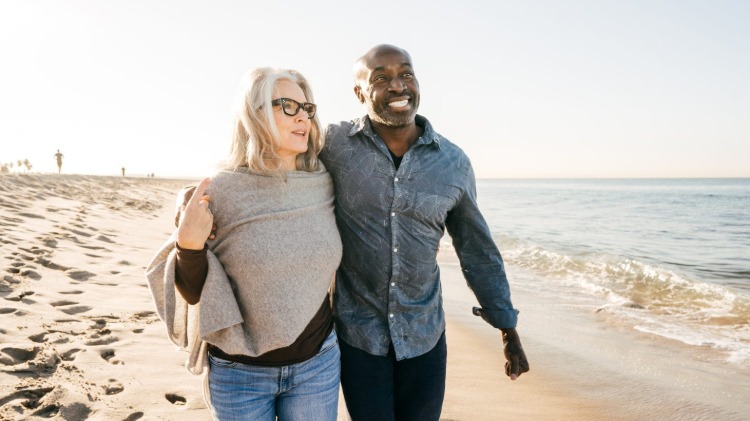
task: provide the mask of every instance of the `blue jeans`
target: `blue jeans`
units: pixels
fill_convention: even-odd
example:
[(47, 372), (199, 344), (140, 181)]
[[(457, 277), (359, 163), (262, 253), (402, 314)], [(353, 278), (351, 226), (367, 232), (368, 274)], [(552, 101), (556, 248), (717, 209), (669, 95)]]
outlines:
[(254, 420), (285, 421), (308, 420), (335, 421), (337, 416), (340, 376), (340, 354), (336, 334), (334, 330), (326, 339), (317, 355), (304, 362), (280, 367), (269, 367), (249, 365), (225, 360), (209, 354), (208, 393), (208, 402), (215, 420), (226, 421)]
[(445, 390), (447, 355), (447, 347), (444, 333), (431, 351), (417, 357), (396, 361), (392, 345), (387, 356), (376, 356), (340, 341), (341, 357), (341, 385), (349, 414), (354, 421), (438, 421), (441, 413)]

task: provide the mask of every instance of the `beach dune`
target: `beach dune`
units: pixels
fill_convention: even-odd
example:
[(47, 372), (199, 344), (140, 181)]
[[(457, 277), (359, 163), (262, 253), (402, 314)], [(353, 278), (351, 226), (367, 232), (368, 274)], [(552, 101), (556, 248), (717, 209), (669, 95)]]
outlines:
[[(144, 276), (145, 267), (173, 229), (175, 193), (193, 181), (71, 175), (30, 175), (0, 175), (0, 420), (32, 419), (97, 420), (210, 420), (210, 414), (203, 399), (201, 377), (190, 375), (183, 365), (187, 354), (179, 350), (167, 339), (165, 327), (156, 314)], [(475, 300), (463, 280), (454, 253), (446, 246), (440, 254), (444, 302), (448, 323), (448, 378), (443, 420), (749, 419), (737, 397), (749, 394), (746, 378), (700, 365), (703, 379), (667, 363), (669, 357), (658, 344), (631, 338), (611, 325), (592, 309), (561, 308), (552, 297), (528, 292), (522, 284), (534, 275), (510, 271), (515, 304), (522, 309), (519, 328), (532, 368), (513, 383), (504, 374), (500, 334), (470, 312)], [(688, 383), (707, 379), (728, 389), (705, 393)], [(630, 357), (615, 352), (626, 344)], [(669, 386), (671, 380), (687, 379), (683, 385)], [(347, 419), (342, 399), (339, 420)]]

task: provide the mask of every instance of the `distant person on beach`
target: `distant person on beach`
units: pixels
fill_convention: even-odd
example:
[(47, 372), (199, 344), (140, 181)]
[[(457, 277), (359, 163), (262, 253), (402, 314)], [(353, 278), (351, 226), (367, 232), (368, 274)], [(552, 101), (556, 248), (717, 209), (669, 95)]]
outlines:
[(177, 229), (146, 270), (160, 318), (166, 322), (172, 342), (189, 350), (188, 368), (196, 375), (208, 368), (206, 398), (215, 420), (336, 420), (339, 394), (340, 354), (333, 326), (330, 288), (341, 259), (341, 243), (333, 211), (334, 194), (332, 178), (317, 158), (324, 143), (310, 85), (297, 71), (263, 68), (252, 71), (245, 79), (238, 96), (231, 150), (223, 170), (203, 181), (191, 192), (186, 192), (186, 205), (180, 211)]
[(126, 169), (124, 166), (121, 169), (122, 175), (124, 178)]
[(354, 94), (367, 109), (367, 116), (329, 126), (326, 131), (326, 143), (320, 158), (332, 175), (336, 189), (336, 216), (343, 244), (343, 259), (337, 275), (334, 299), (335, 320), (341, 351), (341, 381), (347, 408), (353, 420), (439, 420), (444, 397), (447, 353), (439, 271), (436, 259), (445, 228), (450, 234), (466, 280), (481, 305), (473, 312), (501, 331), (506, 361), (505, 372), (513, 380), (530, 369), (516, 329), (518, 311), (512, 305), (503, 261), (476, 202), (475, 179), (469, 159), (462, 150), (436, 132), (426, 118), (417, 114), (420, 98), (419, 86), (410, 55), (403, 49), (389, 45), (377, 45), (356, 61)]
[(58, 174), (62, 173), (61, 172), (62, 163), (62, 159), (64, 155), (61, 153), (59, 149), (58, 149), (56, 154), (54, 154), (54, 156), (56, 159), (57, 164), (58, 168)]

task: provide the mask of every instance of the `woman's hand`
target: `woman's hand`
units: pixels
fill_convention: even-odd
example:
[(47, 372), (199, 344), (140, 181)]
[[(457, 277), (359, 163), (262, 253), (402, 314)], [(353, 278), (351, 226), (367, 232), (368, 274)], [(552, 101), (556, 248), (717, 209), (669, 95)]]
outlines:
[(206, 241), (211, 233), (213, 225), (213, 216), (209, 208), (210, 195), (206, 194), (206, 190), (210, 184), (210, 178), (204, 178), (196, 188), (186, 205), (180, 216), (177, 233), (177, 243), (180, 248), (191, 250), (203, 250)]

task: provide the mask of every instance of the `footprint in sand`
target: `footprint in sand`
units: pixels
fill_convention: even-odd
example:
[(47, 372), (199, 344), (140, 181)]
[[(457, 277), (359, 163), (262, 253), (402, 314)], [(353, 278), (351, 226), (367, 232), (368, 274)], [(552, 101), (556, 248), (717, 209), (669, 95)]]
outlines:
[(77, 353), (81, 351), (81, 350), (82, 349), (74, 348), (60, 354), (60, 356), (63, 361), (70, 361), (74, 360)]
[(92, 310), (92, 307), (88, 306), (71, 306), (73, 307), (69, 307), (61, 309), (62, 312), (69, 315), (73, 315), (83, 313)]
[(91, 237), (94, 235), (92, 234), (84, 231), (73, 229), (69, 229), (67, 230), (79, 236), (86, 237)]
[[(98, 318), (100, 319), (93, 319), (94, 324), (90, 326), (92, 330), (93, 329), (99, 330), (103, 328), (107, 325), (107, 321), (102, 318)], [(119, 318), (114, 317), (118, 320)]]
[(104, 235), (100, 235), (96, 237), (97, 240), (109, 243), (115, 243), (113, 240), (108, 237)]
[(42, 343), (46, 341), (46, 336), (49, 332), (42, 332), (44, 333), (33, 334), (35, 335), (28, 336), (28, 339), (35, 343)]
[(101, 352), (100, 355), (104, 360), (109, 361), (115, 356), (115, 351), (112, 349), (106, 349)]
[[(41, 418), (53, 418), (60, 414), (61, 407), (59, 404), (52, 404), (45, 406), (31, 414), (35, 416)], [(34, 403), (29, 402), (25, 402), (22, 406), (33, 408)]]
[(33, 304), (34, 302), (33, 300), (25, 299), (25, 297), (35, 294), (34, 293), (33, 291), (21, 291), (11, 296), (5, 297), (6, 300), (11, 301), (17, 302), (23, 300), (23, 302), (29, 304)]
[(33, 409), (39, 406), (39, 400), (54, 389), (53, 387), (46, 387), (48, 388), (31, 389), (19, 390), (7, 396), (0, 398), (0, 408), (6, 404), (15, 400), (23, 399), (24, 400), (21, 404), (23, 407)]
[(97, 246), (92, 246), (81, 244), (79, 246), (86, 249), (93, 250), (98, 250), (111, 251), (108, 249), (103, 247)]
[(168, 393), (164, 396), (169, 402), (175, 405), (185, 405), (187, 401), (185, 397), (172, 393)]
[(5, 308), (0, 308), (0, 315), (14, 313), (18, 310), (15, 308), (7, 307)]
[(119, 286), (119, 284), (118, 283), (110, 282), (95, 282), (92, 284), (96, 285), (113, 287), (115, 286)]
[(36, 255), (45, 254), (49, 253), (48, 251), (40, 248), (36, 246), (32, 246), (31, 248), (22, 248), (24, 247), (19, 248), (20, 250)]
[(74, 318), (63, 318), (59, 319), (54, 319), (53, 321), (56, 323), (74, 323), (79, 321), (78, 319)]
[(2, 224), (5, 226), (15, 226), (15, 224), (24, 222), (23, 219), (12, 217), (6, 217), (3, 219), (5, 223)]
[(25, 269), (20, 272), (20, 275), (34, 280), (40, 280), (42, 277), (39, 273), (33, 270), (29, 269)]
[(72, 290), (70, 291), (61, 291), (58, 293), (65, 295), (76, 295), (81, 294), (84, 292), (80, 290)]
[(39, 353), (41, 348), (37, 346), (27, 347), (23, 348), (17, 347), (7, 347), (0, 350), (0, 364), (5, 365), (15, 365), (34, 360)]
[(20, 216), (27, 217), (27, 218), (44, 219), (44, 216), (39, 215), (31, 213), (23, 212), (17, 214)]
[(73, 279), (79, 281), (86, 281), (90, 278), (96, 276), (96, 274), (84, 270), (70, 269), (66, 271), (65, 271), (68, 276)]
[(39, 238), (46, 247), (52, 248), (56, 248), (58, 243), (56, 239), (54, 237), (50, 236), (44, 236), (46, 237)]
[(22, 282), (18, 279), (14, 277), (9, 275), (5, 275), (3, 278), (3, 280), (9, 283), (14, 284), (18, 284)]
[(111, 364), (118, 365), (123, 363), (122, 361), (116, 358), (113, 357), (115, 357), (115, 353), (114, 349), (106, 349), (101, 352), (100, 355), (103, 359)]
[(31, 261), (35, 259), (35, 257), (23, 254), (20, 254), (17, 256), (26, 261)]
[(111, 335), (107, 334), (103, 336), (97, 333), (93, 333), (88, 340), (83, 343), (88, 346), (107, 345), (119, 341), (119, 338)]
[(66, 300), (62, 300), (60, 301), (56, 301), (49, 304), (54, 307), (67, 306), (75, 304), (78, 304), (78, 302), (70, 301)]
[(142, 418), (143, 418), (144, 414), (143, 412), (136, 412), (131, 414), (122, 421), (136, 421)]
[(66, 271), (70, 269), (69, 267), (65, 267), (57, 264), (43, 257), (40, 256), (35, 259), (35, 262), (45, 267), (50, 269), (57, 270)]
[(63, 233), (62, 235), (61, 233), (61, 237), (72, 242), (76, 244), (81, 244), (81, 241), (76, 237), (67, 233)]
[(65, 300), (60, 300), (49, 303), (53, 307), (66, 307), (59, 310), (69, 315), (73, 315), (89, 311), (93, 308), (89, 306), (77, 305), (79, 303), (75, 301)]
[(120, 393), (124, 390), (124, 386), (120, 383), (118, 382), (114, 379), (109, 379), (110, 384), (103, 386), (103, 387), (105, 391), (106, 395), (112, 395)]
[[(32, 269), (36, 269), (36, 267), (20, 261), (14, 261), (10, 266), (6, 268), (6, 271), (10, 273), (15, 274), (37, 280), (41, 279), (41, 275)], [(32, 261), (35, 258), (31, 257)]]
[(65, 344), (70, 342), (71, 340), (69, 336), (67, 335), (58, 334), (58, 338), (52, 341), (51, 342), (51, 343), (56, 344)]

